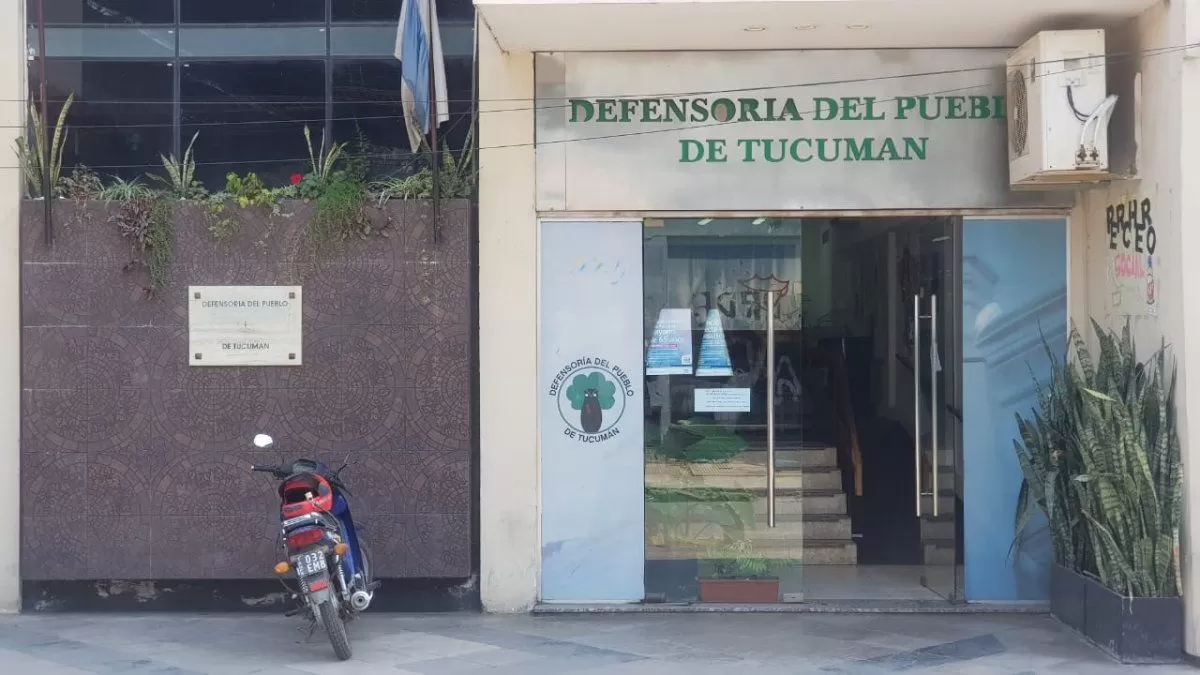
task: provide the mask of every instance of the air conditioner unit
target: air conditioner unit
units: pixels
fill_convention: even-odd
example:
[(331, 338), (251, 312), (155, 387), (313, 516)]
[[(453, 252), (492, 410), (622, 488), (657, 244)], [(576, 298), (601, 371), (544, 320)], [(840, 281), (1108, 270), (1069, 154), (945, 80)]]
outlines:
[(1118, 97), (1107, 95), (1104, 30), (1041, 31), (1009, 56), (1007, 63), (1007, 103), (1010, 186), (1014, 189), (1061, 189), (1065, 186), (1100, 182), (1110, 179), (1107, 130)]

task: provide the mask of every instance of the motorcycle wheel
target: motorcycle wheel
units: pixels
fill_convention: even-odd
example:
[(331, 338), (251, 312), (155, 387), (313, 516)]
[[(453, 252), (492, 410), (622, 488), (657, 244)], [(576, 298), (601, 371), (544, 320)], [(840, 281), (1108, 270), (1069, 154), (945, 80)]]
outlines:
[(319, 605), (319, 610), (322, 623), (326, 630), (335, 653), (338, 659), (344, 661), (350, 659), (352, 654), (346, 627), (337, 607), (332, 600), (326, 600)]

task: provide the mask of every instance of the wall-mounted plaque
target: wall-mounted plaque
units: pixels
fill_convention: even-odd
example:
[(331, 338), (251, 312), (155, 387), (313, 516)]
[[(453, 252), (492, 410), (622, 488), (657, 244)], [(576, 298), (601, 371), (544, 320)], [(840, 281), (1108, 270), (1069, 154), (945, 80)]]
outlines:
[(190, 286), (189, 291), (189, 361), (191, 366), (298, 366), (302, 364), (302, 299), (300, 286)]

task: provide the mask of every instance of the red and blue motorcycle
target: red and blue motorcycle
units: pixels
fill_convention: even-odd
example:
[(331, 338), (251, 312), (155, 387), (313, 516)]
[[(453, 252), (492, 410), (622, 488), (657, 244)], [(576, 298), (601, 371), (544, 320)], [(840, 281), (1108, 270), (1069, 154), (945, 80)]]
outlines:
[[(347, 498), (350, 494), (339, 476), (347, 465), (332, 471), (326, 464), (306, 459), (299, 459), (286, 466), (251, 466), (252, 471), (271, 473), (280, 483), (278, 490), (281, 500), (281, 546), (286, 558), (275, 566), (275, 571), (299, 605), (287, 615), (304, 614), (310, 621), (310, 629), (325, 628), (338, 659), (347, 661), (351, 656), (351, 649), (345, 623), (369, 607), (378, 584), (372, 577), (369, 552), (359, 537)], [(259, 434), (254, 439), (254, 445), (261, 449), (270, 448), (274, 442), (270, 436)], [(295, 579), (296, 588), (290, 586), (287, 579)]]

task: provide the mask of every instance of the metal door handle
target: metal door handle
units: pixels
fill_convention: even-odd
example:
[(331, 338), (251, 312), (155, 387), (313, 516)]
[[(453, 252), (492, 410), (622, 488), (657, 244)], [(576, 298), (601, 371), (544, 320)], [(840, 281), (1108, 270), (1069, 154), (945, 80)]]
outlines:
[(767, 290), (767, 527), (775, 527), (775, 293)]
[(774, 324), (775, 296), (773, 291), (767, 290), (767, 394), (766, 398), (767, 408), (767, 453), (768, 487), (767, 504), (768, 528), (774, 528), (776, 524), (775, 489), (776, 481), (775, 454), (775, 422), (774, 407), (775, 385), (775, 347)]
[(939, 514), (938, 476), (939, 472), (938, 455), (939, 430), (938, 419), (938, 400), (936, 370), (940, 368), (937, 352), (937, 294), (930, 295), (930, 315), (921, 315), (921, 299), (918, 293), (914, 298), (913, 328), (914, 342), (913, 360), (914, 384), (914, 444), (916, 483), (916, 514), (918, 518), (922, 517), (922, 488), (921, 484), (922, 464), (921, 431), (921, 384), (920, 365), (923, 358), (920, 336), (920, 321), (925, 318), (930, 319), (931, 330), (930, 351), (928, 355), (931, 378), (931, 456), (932, 490), (930, 494), (932, 502), (932, 515), (936, 518)]
[(931, 434), (932, 492), (933, 514), (935, 518), (939, 516), (939, 493), (938, 482), (940, 470), (939, 459), (939, 425), (938, 420), (939, 412), (937, 382), (937, 374), (934, 370), (935, 366), (940, 368), (940, 359), (938, 354), (937, 327), (937, 294), (932, 294), (930, 300), (930, 316), (931, 334), (930, 357), (931, 387)]
[(920, 397), (920, 365), (921, 361), (920, 334), (921, 305), (919, 294), (914, 294), (913, 317), (913, 331), (914, 349), (912, 354), (914, 386), (914, 438), (916, 490), (916, 515), (919, 519), (922, 515), (921, 464), (921, 420)]

